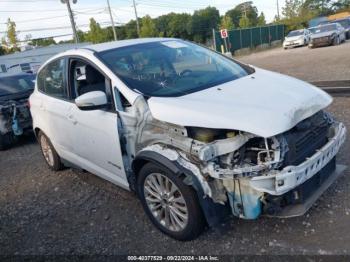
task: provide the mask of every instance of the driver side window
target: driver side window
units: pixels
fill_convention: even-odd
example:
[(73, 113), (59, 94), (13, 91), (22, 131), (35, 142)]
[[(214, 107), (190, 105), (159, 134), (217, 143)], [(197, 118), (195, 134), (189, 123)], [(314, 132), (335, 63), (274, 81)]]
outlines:
[(104, 74), (103, 74), (93, 65), (86, 61), (82, 59), (70, 59), (70, 70), (69, 68), (70, 75), (69, 80), (70, 84), (70, 88), (72, 96), (72, 100), (86, 93), (96, 91), (101, 91), (105, 93), (107, 98), (107, 102), (111, 105), (114, 105), (112, 97), (112, 93), (110, 83), (110, 79), (106, 78)]

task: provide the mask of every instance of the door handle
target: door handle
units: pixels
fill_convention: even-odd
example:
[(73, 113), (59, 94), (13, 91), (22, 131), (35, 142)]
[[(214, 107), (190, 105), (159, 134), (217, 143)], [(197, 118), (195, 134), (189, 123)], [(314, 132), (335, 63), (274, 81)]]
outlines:
[(75, 118), (71, 113), (70, 116), (69, 114), (67, 118), (74, 124), (77, 124), (77, 120)]

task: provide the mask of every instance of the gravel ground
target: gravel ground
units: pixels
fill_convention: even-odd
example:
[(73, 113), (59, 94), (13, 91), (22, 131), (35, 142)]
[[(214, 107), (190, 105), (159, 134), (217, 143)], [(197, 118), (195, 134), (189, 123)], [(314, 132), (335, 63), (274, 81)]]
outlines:
[(311, 49), (306, 47), (302, 47), (285, 50), (282, 48), (278, 48), (251, 54), (246, 56), (236, 57), (243, 62), (257, 66), (266, 69), (282, 73), (308, 81), (350, 80), (350, 39), (347, 42), (338, 46), (333, 46)]
[[(78, 173), (69, 169), (56, 173), (49, 171), (42, 157), (38, 146), (32, 138), (22, 140), (22, 145), (0, 153), (0, 254), (5, 255), (21, 254), (19, 255), (124, 254), (210, 254), (214, 255), (227, 254), (350, 254), (350, 198), (349, 191), (350, 181), (349, 170), (328, 190), (308, 213), (302, 217), (287, 219), (262, 218), (255, 221), (248, 221), (233, 219), (216, 228), (208, 230), (197, 239), (190, 242), (179, 242), (169, 238), (156, 230), (146, 217), (138, 200), (132, 193), (126, 191), (87, 173)], [(338, 97), (329, 109), (350, 128), (350, 97)], [(350, 139), (348, 139), (338, 158), (338, 163), (350, 164)]]

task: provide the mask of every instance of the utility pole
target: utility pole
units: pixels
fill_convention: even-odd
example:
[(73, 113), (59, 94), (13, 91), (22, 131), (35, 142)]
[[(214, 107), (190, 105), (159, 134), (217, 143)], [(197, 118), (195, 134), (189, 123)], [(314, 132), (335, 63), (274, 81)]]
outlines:
[(114, 40), (117, 41), (117, 35), (115, 27), (114, 20), (113, 18), (111, 9), (109, 0), (107, 0), (107, 3), (110, 17), (112, 26), (113, 34), (114, 36)]
[[(74, 19), (73, 13), (70, 5), (70, 0), (61, 0), (61, 3), (66, 4), (67, 6), (68, 11), (73, 32), (75, 43), (77, 43), (79, 42), (79, 38), (77, 33), (76, 26)], [(73, 4), (75, 4), (77, 1), (78, 0), (73, 0)]]
[(280, 20), (280, 16), (279, 7), (279, 0), (275, 0), (277, 1), (277, 16), (278, 20)]
[(133, 0), (133, 5), (135, 13), (136, 21), (137, 29), (137, 33), (140, 38), (140, 29), (138, 17), (137, 12), (135, 0)]

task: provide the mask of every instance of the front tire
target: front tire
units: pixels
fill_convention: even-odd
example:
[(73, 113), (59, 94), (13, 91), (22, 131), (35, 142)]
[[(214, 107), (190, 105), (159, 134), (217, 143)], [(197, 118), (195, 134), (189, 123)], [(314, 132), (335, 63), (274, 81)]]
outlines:
[(58, 171), (62, 169), (63, 167), (60, 158), (49, 139), (44, 133), (40, 131), (38, 135), (38, 140), (41, 150), (41, 151), (46, 162), (50, 169), (54, 171)]
[(340, 40), (339, 36), (336, 36), (333, 41), (333, 45), (335, 46), (340, 44)]
[(173, 173), (165, 167), (151, 163), (147, 163), (140, 171), (137, 180), (137, 189), (140, 200), (147, 215), (151, 221), (159, 230), (175, 239), (183, 241), (194, 239), (201, 234), (205, 226), (205, 221), (194, 190), (183, 182), (181, 178)]

